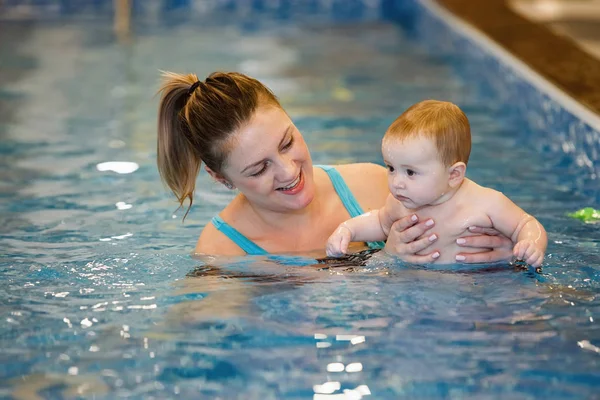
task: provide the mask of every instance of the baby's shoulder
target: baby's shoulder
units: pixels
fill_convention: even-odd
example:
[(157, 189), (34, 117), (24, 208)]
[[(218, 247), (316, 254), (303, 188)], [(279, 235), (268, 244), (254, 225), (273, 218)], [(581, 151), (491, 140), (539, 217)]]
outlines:
[(489, 215), (497, 213), (500, 210), (504, 210), (512, 204), (512, 202), (505, 194), (498, 190), (492, 188), (479, 185), (471, 181), (468, 189), (463, 193), (462, 200), (460, 200), (460, 204), (467, 209), (478, 210)]
[(493, 201), (494, 200), (499, 200), (504, 197), (505, 197), (503, 193), (495, 189), (483, 186), (476, 183), (474, 181), (468, 180), (466, 186), (465, 184), (464, 196), (470, 200), (479, 202), (483, 200)]

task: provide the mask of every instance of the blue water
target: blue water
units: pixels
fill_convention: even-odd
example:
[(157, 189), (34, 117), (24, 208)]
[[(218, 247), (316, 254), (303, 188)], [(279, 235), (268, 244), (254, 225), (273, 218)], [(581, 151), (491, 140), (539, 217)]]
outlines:
[[(600, 257), (598, 227), (567, 218), (564, 213), (594, 204), (586, 171), (537, 151), (541, 139), (527, 136), (523, 116), (511, 113), (463, 73), (461, 59), (428, 53), (418, 37), (407, 37), (402, 27), (379, 20), (377, 11), (355, 21), (266, 15), (223, 19), (138, 17), (132, 38), (115, 38), (108, 19), (72, 16), (38, 23), (16, 21), (0, 24), (0, 216), (0, 318), (0, 398), (193, 399), (394, 399), (439, 398), (481, 399), (594, 398), (600, 389)], [(550, 242), (543, 273), (501, 265), (431, 268), (408, 266), (378, 254), (365, 263), (329, 267), (309, 258), (242, 258), (199, 261), (189, 255), (203, 226), (232, 196), (201, 173), (195, 206), (182, 225), (183, 212), (159, 180), (155, 162), (158, 69), (207, 74), (215, 70), (239, 70), (265, 81), (277, 94), (309, 144), (315, 163), (330, 164), (359, 161), (381, 162), (379, 142), (388, 124), (409, 105), (427, 97), (457, 102), (470, 117), (474, 138), (468, 176), (479, 183), (502, 191), (547, 226)], [(132, 162), (139, 168), (129, 174), (100, 170), (103, 162)]]

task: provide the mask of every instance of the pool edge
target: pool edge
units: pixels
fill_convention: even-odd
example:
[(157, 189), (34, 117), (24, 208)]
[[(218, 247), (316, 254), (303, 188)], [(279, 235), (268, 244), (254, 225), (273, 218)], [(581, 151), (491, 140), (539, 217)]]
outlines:
[(469, 39), (475, 42), (482, 50), (490, 53), (501, 62), (515, 70), (522, 78), (533, 84), (535, 88), (546, 94), (572, 114), (586, 123), (596, 131), (600, 131), (600, 115), (596, 113), (532, 67), (503, 47), (496, 41), (487, 35), (481, 30), (453, 13), (445, 7), (437, 3), (433, 0), (415, 0), (428, 10), (430, 13), (438, 18), (440, 22), (447, 24), (452, 29)]

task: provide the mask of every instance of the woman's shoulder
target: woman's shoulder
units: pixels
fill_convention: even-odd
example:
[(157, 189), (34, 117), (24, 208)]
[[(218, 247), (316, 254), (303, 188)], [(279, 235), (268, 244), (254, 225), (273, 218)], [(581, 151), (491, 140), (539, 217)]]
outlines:
[(194, 253), (196, 254), (213, 255), (225, 255), (230, 256), (245, 255), (246, 253), (236, 244), (224, 234), (216, 228), (212, 222), (208, 222), (202, 231), (196, 245)]
[(333, 165), (346, 180), (346, 175), (362, 175), (362, 177), (374, 177), (378, 176), (387, 179), (387, 172), (386, 168), (380, 165), (373, 163), (352, 163), (348, 164)]
[(348, 187), (355, 197), (365, 212), (382, 207), (389, 193), (387, 181), (387, 169), (380, 165), (372, 163), (353, 163), (349, 164), (336, 165), (335, 167), (342, 176)]

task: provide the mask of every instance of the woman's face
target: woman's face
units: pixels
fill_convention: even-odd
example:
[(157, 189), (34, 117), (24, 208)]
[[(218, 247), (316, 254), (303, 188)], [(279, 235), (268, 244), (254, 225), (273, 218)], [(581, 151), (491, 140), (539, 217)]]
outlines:
[(288, 116), (281, 108), (273, 106), (259, 106), (252, 118), (235, 133), (233, 139), (233, 146), (227, 158), (223, 172), (226, 178), (243, 193), (252, 204), (274, 211), (285, 212), (303, 209), (313, 200), (315, 191), (311, 157), (303, 138)]

